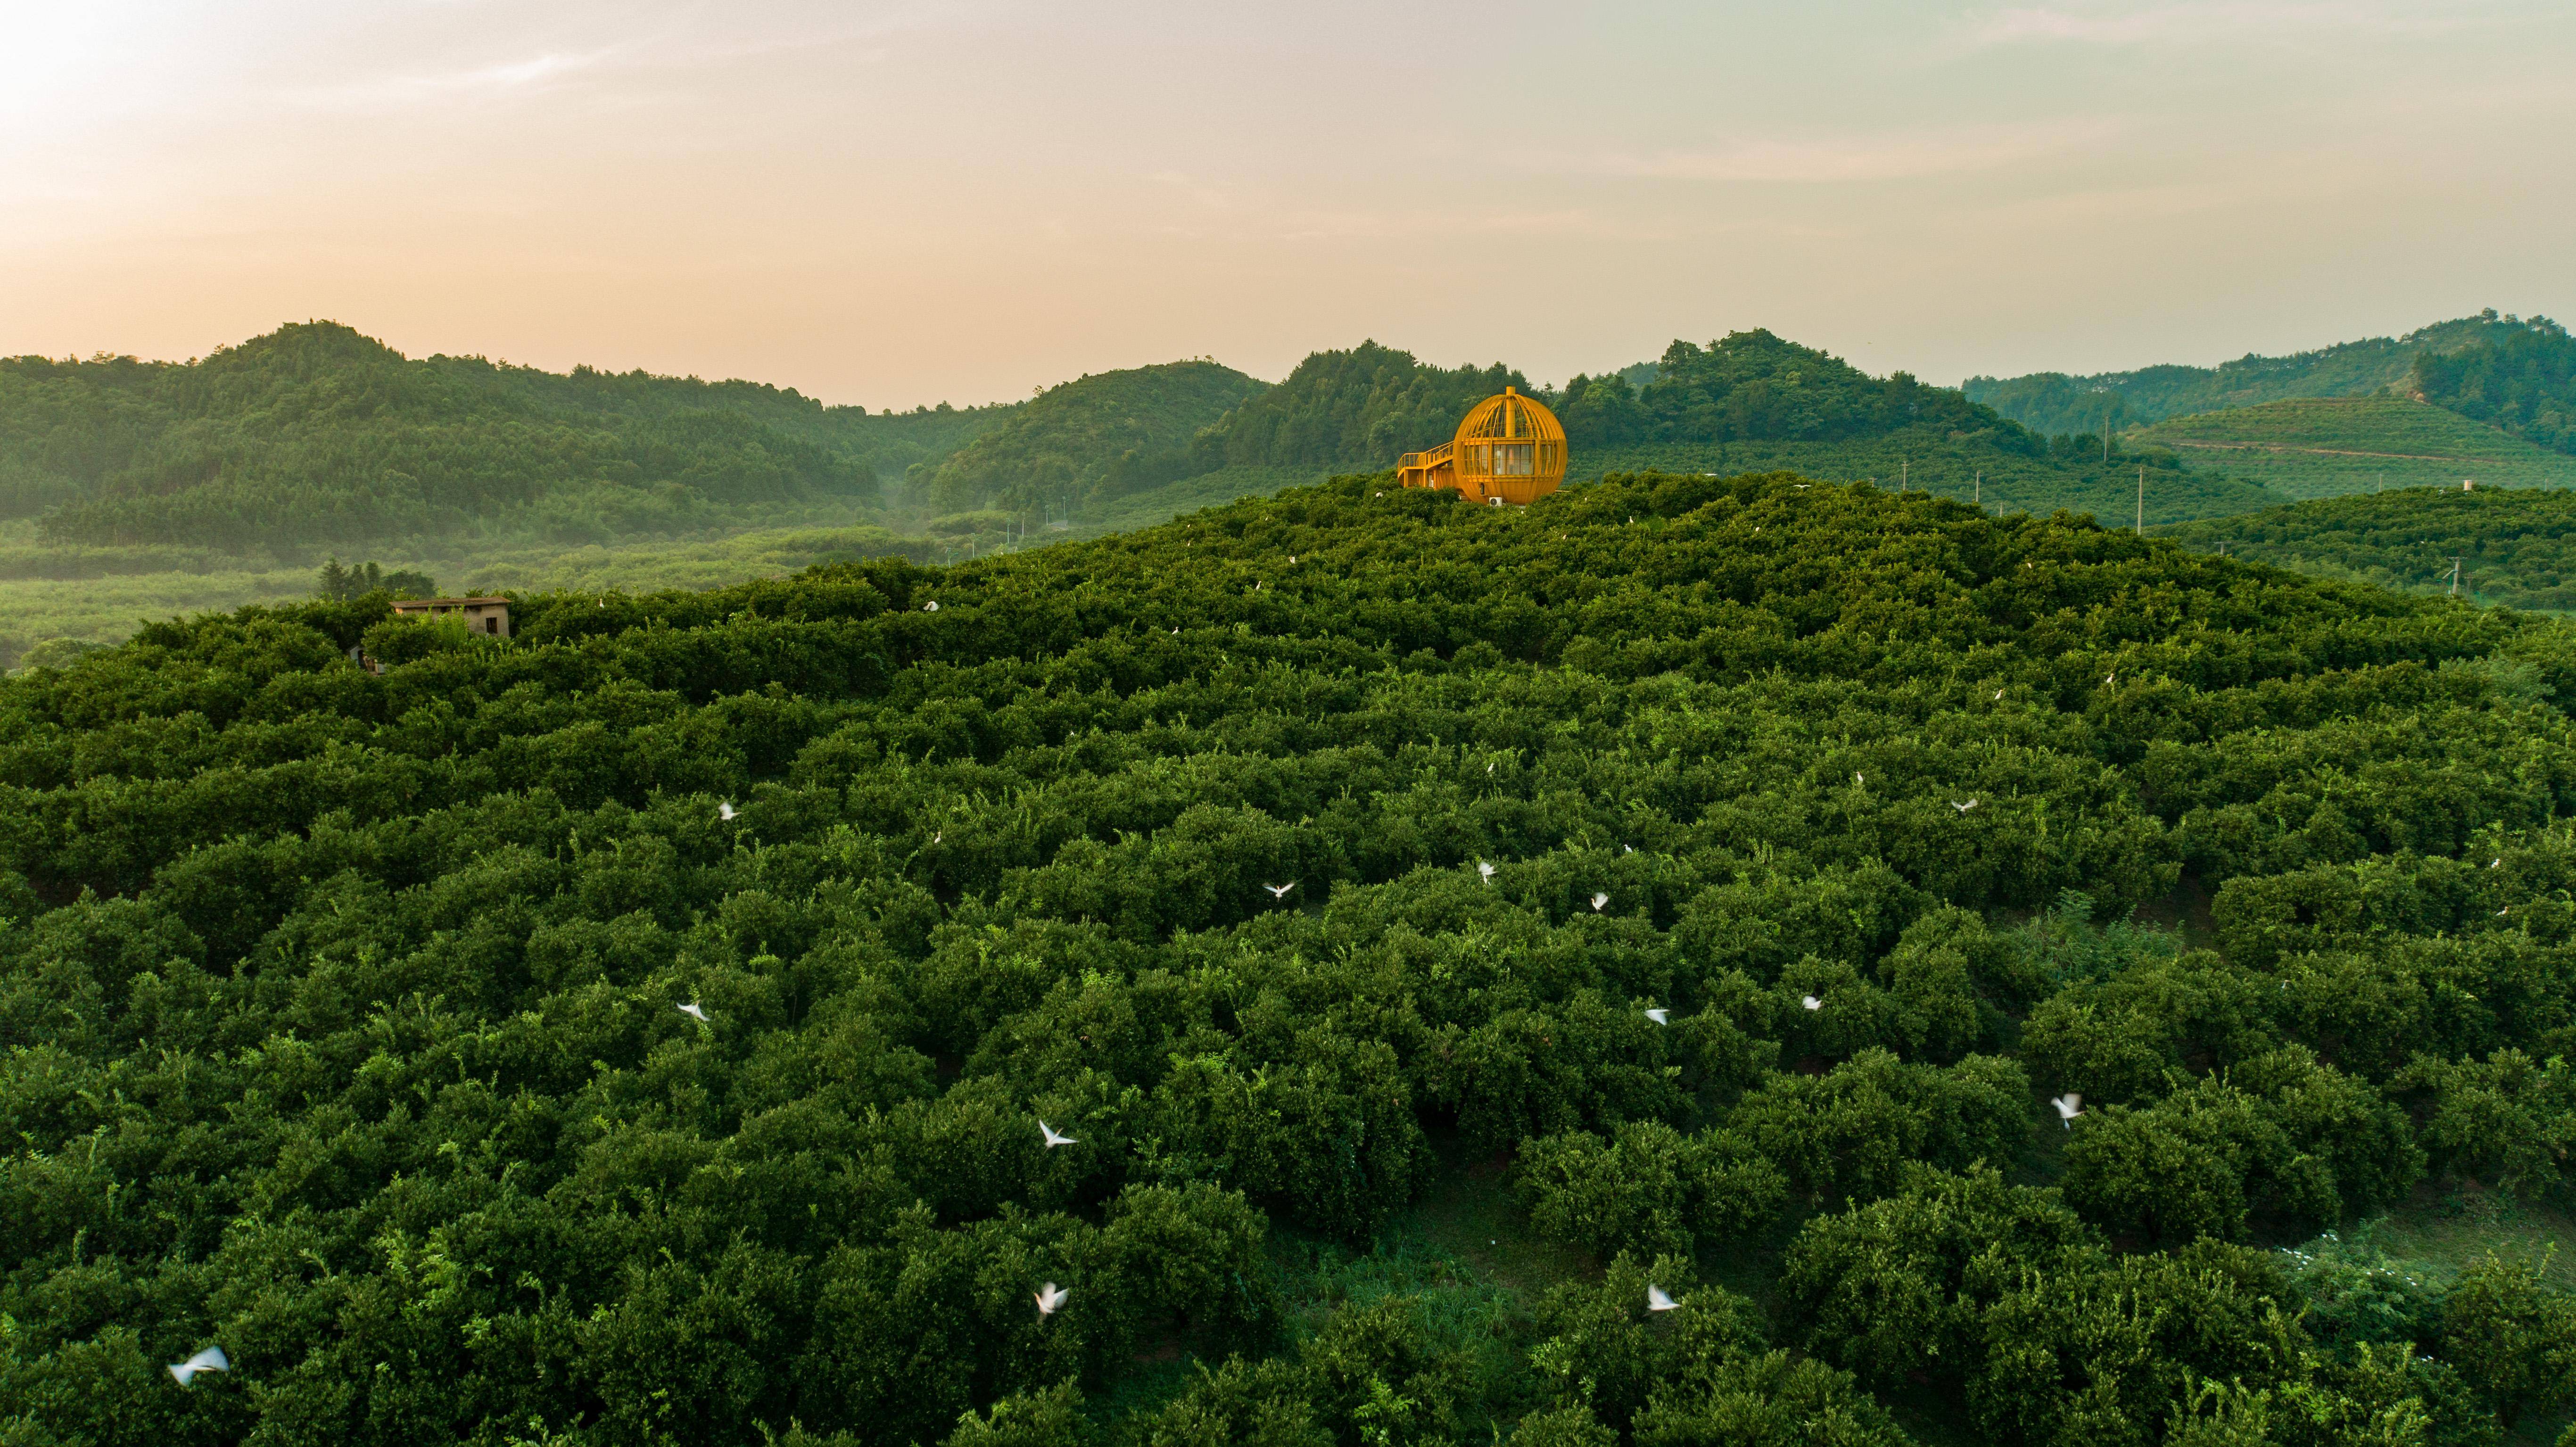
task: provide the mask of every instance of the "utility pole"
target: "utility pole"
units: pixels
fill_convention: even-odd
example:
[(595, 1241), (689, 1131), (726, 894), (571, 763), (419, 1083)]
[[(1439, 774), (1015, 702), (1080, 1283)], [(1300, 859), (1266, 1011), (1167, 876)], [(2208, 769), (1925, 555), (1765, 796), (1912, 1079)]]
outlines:
[(1976, 475), (1972, 500), (1981, 508), (1982, 474), (1981, 470)]
[(2456, 556), (2452, 558), (2454, 564), (2450, 582), (2449, 596), (2456, 598), (2458, 592), (2460, 577), (2461, 558)]
[(2111, 456), (2112, 418), (2111, 412), (2106, 406), (2105, 421), (2103, 435), (2103, 461), (2107, 464)]

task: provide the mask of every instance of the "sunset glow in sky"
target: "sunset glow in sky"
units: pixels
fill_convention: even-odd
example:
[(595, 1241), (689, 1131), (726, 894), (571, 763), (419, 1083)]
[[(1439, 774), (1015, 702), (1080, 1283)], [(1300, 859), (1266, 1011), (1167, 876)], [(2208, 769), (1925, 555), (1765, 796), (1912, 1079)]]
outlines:
[(1373, 337), (1444, 365), (1505, 360), (1548, 382), (1751, 326), (1931, 380), (2290, 351), (2476, 311), (2576, 313), (2576, 9), (2561, 1), (2045, 0), (2003, 5), (1019, 4), (95, 0), (9, 7), (0, 58), (0, 353), (196, 355), (296, 319), (336, 318), (407, 351), (755, 378), (870, 407), (1000, 400), (1086, 372), (1205, 354), (1275, 380), (1307, 352)]

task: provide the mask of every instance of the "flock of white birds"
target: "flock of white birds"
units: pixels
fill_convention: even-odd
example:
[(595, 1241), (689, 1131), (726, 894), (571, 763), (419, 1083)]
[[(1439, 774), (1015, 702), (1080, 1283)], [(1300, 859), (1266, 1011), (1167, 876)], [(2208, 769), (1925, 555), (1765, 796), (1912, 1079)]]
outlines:
[[(179, 1385), (186, 1388), (203, 1371), (230, 1371), (230, 1361), (221, 1347), (211, 1346), (167, 1368)], [(1070, 1290), (1047, 1280), (1033, 1295), (1041, 1321), (1063, 1308)], [(2072, 1120), (2083, 1114), (2080, 1094), (2071, 1092), (2051, 1099), (2064, 1125), (2071, 1130)], [(1058, 1131), (1042, 1119), (1037, 1122), (1044, 1148), (1050, 1150), (1079, 1143), (1076, 1137)], [(1659, 1286), (1648, 1285), (1647, 1308), (1651, 1313), (1677, 1309), (1679, 1303)], [(701, 1003), (694, 1001), (676, 1006), (677, 1011), (704, 1027), (713, 1024)], [(1657, 1026), (1670, 1026), (1669, 1007), (1646, 1007), (1642, 1014)], [(1292, 880), (1284, 884), (1261, 884), (1275, 901), (1282, 901), (1300, 882)], [(1490, 884), (1498, 869), (1488, 861), (1477, 861), (1479, 879)], [(1589, 900), (1593, 912), (1603, 912), (1611, 897), (1605, 892), (1595, 892)], [(1811, 994), (1800, 997), (1803, 1009), (1820, 1012), (1825, 1001)], [(737, 817), (737, 809), (729, 802), (718, 803), (719, 819), (729, 822)], [(1978, 805), (1976, 798), (1952, 806), (1963, 814)], [(1855, 784), (1862, 783), (1862, 774), (1854, 773)]]

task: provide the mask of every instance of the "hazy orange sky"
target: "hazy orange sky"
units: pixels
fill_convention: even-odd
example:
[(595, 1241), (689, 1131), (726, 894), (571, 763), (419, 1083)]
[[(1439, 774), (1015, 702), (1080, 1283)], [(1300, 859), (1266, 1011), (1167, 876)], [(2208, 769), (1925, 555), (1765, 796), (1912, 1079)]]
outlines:
[(0, 41), (0, 353), (195, 355), (295, 319), (337, 318), (408, 351), (756, 378), (871, 407), (1000, 399), (1087, 372), (1204, 354), (1275, 380), (1308, 351), (1372, 337), (1444, 364), (1506, 360), (1544, 382), (1654, 356), (1668, 340), (1763, 326), (1859, 362), (1952, 384), (1972, 371), (2085, 370), (2296, 349), (2476, 311), (2576, 313), (2576, 8), (2563, 0), (2392, 5), (2373, 0), (2078, 0), (2010, 5), (892, 4), (230, 0), (11, 2)]

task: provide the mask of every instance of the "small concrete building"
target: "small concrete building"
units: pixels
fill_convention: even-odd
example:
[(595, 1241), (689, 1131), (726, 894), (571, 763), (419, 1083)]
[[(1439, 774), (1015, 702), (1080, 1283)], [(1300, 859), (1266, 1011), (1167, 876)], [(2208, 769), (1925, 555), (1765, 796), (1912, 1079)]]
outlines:
[(391, 605), (396, 615), (443, 617), (455, 617), (463, 621), (470, 631), (502, 637), (510, 636), (509, 602), (503, 597), (474, 597), (397, 600)]

